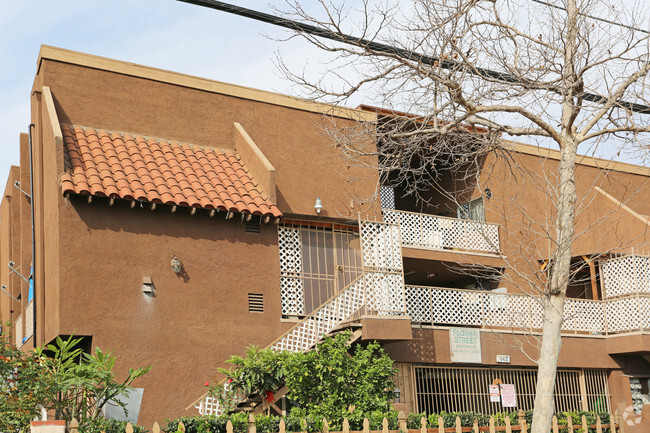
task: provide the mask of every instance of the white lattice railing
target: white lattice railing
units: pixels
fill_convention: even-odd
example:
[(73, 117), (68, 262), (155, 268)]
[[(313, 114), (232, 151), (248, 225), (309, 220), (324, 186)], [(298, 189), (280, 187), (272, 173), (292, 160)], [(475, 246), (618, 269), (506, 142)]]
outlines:
[(420, 247), (442, 249), (458, 249), (494, 253), (498, 253), (500, 249), (498, 225), (465, 219), (459, 219), (402, 211), (384, 209), (383, 214), (386, 222), (400, 225), (402, 245)]
[(635, 294), (650, 294), (650, 257), (632, 254), (624, 256), (611, 258), (600, 261), (603, 278), (603, 296), (605, 299)]
[[(414, 323), (470, 326), (516, 328), (528, 330), (540, 330), (543, 322), (543, 299), (520, 294), (511, 294), (417, 286), (405, 286), (406, 311)], [(576, 299), (566, 299), (564, 308), (562, 330), (566, 332), (584, 332), (598, 334), (613, 334), (650, 329), (650, 295), (637, 295), (618, 299), (600, 301)]]

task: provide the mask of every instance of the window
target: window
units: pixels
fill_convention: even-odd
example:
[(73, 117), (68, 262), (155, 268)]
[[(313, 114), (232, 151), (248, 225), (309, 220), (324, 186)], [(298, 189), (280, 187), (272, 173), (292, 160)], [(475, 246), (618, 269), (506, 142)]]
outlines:
[(483, 197), (479, 197), (468, 202), (461, 204), (457, 209), (457, 218), (461, 219), (465, 219), (482, 222), (485, 222), (485, 218)]

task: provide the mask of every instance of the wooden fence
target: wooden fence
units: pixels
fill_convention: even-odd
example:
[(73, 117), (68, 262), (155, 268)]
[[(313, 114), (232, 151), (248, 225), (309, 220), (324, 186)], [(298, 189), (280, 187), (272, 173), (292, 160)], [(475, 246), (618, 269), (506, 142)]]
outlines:
[[(420, 421), (421, 427), (417, 429), (408, 429), (406, 416), (403, 412), (399, 413), (398, 422), (399, 430), (390, 430), (388, 420), (384, 417), (381, 430), (370, 430), (368, 418), (363, 420), (363, 431), (351, 431), (348, 420), (344, 418), (341, 431), (330, 431), (327, 420), (323, 420), (323, 426), (322, 433), (467, 433), (475, 433), (484, 432), (495, 433), (500, 432), (511, 433), (515, 432), (522, 433), (528, 433), (529, 429), (523, 411), (519, 411), (517, 425), (511, 425), (510, 418), (505, 417), (503, 426), (497, 426), (495, 418), (490, 416), (488, 426), (478, 426), (478, 422), (475, 418), (473, 427), (462, 427), (460, 418), (456, 417), (454, 426), (445, 426), (444, 418), (438, 417), (438, 428), (427, 428), (427, 417), (422, 417)], [(587, 433), (589, 428), (597, 433), (603, 433), (609, 429), (611, 433), (625, 433), (619, 412), (615, 415), (610, 415), (610, 424), (602, 424), (600, 417), (597, 417), (596, 424), (588, 425), (586, 418), (583, 414), (580, 425), (574, 425), (570, 416), (566, 418), (566, 423), (560, 423), (557, 418), (553, 415), (551, 433)], [(249, 413), (247, 433), (257, 433), (254, 415)], [(69, 426), (69, 433), (77, 433), (78, 425), (77, 421), (73, 419)], [(282, 418), (279, 424), (279, 431), (274, 433), (288, 433)], [(226, 426), (226, 433), (234, 433), (233, 425), (229, 419)], [(161, 429), (157, 421), (153, 426), (151, 433), (161, 433)], [(178, 433), (185, 433), (185, 425), (181, 421), (178, 425)], [(133, 427), (129, 422), (126, 426), (125, 433), (134, 433)], [(297, 433), (308, 433), (304, 426), (302, 431)], [(301, 424), (306, 426), (306, 421)]]

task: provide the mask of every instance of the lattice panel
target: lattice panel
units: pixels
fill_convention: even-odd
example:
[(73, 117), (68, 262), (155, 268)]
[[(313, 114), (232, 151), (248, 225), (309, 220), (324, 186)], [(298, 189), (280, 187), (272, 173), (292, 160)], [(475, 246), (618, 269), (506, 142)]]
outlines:
[(280, 278), (282, 315), (294, 315), (301, 316), (305, 314), (303, 280), (299, 277), (288, 277), (284, 276)]
[(607, 333), (614, 333), (639, 330), (641, 326), (639, 314), (639, 307), (638, 298), (624, 298), (606, 301), (605, 302), (605, 310), (607, 321)]
[(650, 257), (631, 255), (629, 256), (619, 257), (606, 260), (600, 262), (603, 275), (604, 283), (603, 298), (609, 298), (638, 293), (650, 293)]
[(372, 268), (376, 270), (395, 271), (401, 271), (402, 267), (402, 259), (400, 233), (399, 225), (375, 222), (367, 222), (365, 221), (360, 223), (360, 229), (363, 263), (364, 268)]
[(367, 299), (366, 304), (368, 309), (380, 315), (403, 315), (405, 310), (404, 299), (404, 288), (403, 277), (401, 273), (373, 272), (364, 272), (364, 281)]
[(32, 300), (27, 306), (25, 310), (25, 333), (24, 337), (28, 337), (26, 338), (32, 337), (33, 333), (33, 327), (34, 307), (33, 309), (34, 304)]
[(644, 331), (650, 329), (650, 296), (638, 296), (638, 302), (640, 317), (640, 324)]
[(388, 223), (399, 223), (401, 231), (402, 245), (430, 248), (462, 249), (475, 251), (492, 252), (496, 253), (500, 250), (498, 225), (469, 220), (451, 218), (401, 211), (390, 211), (384, 210), (384, 220)]
[(217, 399), (209, 396), (205, 396), (195, 407), (201, 415), (220, 415), (221, 411), (219, 403)]
[(442, 324), (477, 325), (482, 325), (481, 303), (482, 304), (481, 294), (477, 292), (431, 288), (432, 314), (432, 322)]
[(281, 272), (290, 273), (298, 273), (302, 272), (302, 256), (300, 232), (298, 229), (290, 227), (280, 226), (278, 228), (279, 245), (280, 267)]
[(394, 187), (382, 186), (380, 188), (380, 201), (382, 209), (395, 209), (395, 200)]
[(563, 316), (562, 330), (583, 331), (595, 333), (605, 333), (604, 322), (604, 311), (602, 303), (598, 301), (594, 301), (574, 299), (566, 299), (564, 307)]
[(431, 289), (426, 287), (406, 286), (405, 290), (406, 312), (413, 322), (418, 323), (432, 323), (432, 316), (431, 312), (432, 310)]
[(306, 350), (312, 347), (323, 335), (330, 332), (344, 320), (360, 309), (364, 304), (364, 297), (363, 282), (360, 278), (322, 306), (290, 330), (270, 347), (275, 351), (285, 351), (297, 352)]
[(15, 343), (16, 347), (20, 348), (22, 346), (23, 332), (23, 326), (22, 315), (16, 319), (14, 326), (15, 326), (15, 335), (16, 339)]

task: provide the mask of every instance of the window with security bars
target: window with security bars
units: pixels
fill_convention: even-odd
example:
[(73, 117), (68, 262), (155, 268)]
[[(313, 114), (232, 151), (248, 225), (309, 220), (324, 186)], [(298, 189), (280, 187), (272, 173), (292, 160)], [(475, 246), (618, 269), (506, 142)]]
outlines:
[(481, 222), (485, 222), (485, 216), (483, 196), (478, 198), (462, 204), (457, 208), (457, 218)]
[(279, 228), (280, 263), (281, 269), (281, 299), (283, 316), (295, 316), (302, 317), (308, 315), (359, 277), (362, 272), (359, 232), (357, 228), (323, 223), (300, 224), (296, 223), (284, 223)]
[[(503, 384), (515, 384), (517, 409), (528, 410), (533, 409), (537, 376), (537, 369), (448, 367), (438, 366), (415, 366), (414, 374), (417, 408), (417, 412), (433, 413), (463, 411), (472, 411), (489, 414), (503, 411), (501, 403), (490, 402), (489, 387), (496, 379), (500, 379)], [(588, 369), (579, 370), (558, 370), (555, 384), (554, 399), (555, 411), (578, 411), (582, 410), (603, 411), (610, 411), (610, 401), (607, 383), (608, 372), (604, 370)]]

